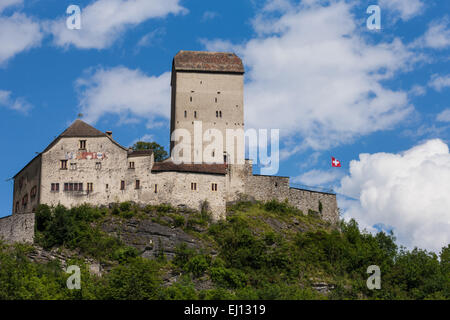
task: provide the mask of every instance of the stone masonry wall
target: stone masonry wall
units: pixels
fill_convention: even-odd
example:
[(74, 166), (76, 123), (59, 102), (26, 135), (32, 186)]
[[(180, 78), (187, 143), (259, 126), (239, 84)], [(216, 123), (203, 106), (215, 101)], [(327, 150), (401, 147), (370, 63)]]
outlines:
[[(289, 187), (289, 177), (254, 175), (252, 175), (247, 177), (245, 185), (245, 194), (246, 194), (260, 201), (267, 201), (273, 199), (280, 201), (284, 201), (287, 199), (291, 205), (301, 210), (306, 214), (311, 210), (318, 212), (323, 219), (332, 223), (336, 223), (339, 218), (336, 198), (336, 194), (318, 192), (293, 188)], [(322, 205), (322, 211), (319, 210), (319, 200)]]
[(24, 242), (33, 243), (34, 235), (35, 213), (28, 213), (26, 214), (16, 214), (6, 217), (0, 218), (0, 238), (7, 242)]
[(288, 199), (289, 203), (303, 211), (306, 215), (310, 209), (314, 211), (319, 212), (319, 201), (322, 205), (322, 212), (320, 212), (321, 218), (332, 223), (337, 223), (339, 218), (336, 196), (335, 194), (318, 192), (307, 190), (293, 188), (289, 188), (289, 194)]

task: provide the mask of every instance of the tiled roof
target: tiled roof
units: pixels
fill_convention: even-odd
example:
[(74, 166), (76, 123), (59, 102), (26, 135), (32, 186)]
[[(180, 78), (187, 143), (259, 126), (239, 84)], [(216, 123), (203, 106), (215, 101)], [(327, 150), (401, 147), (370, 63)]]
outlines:
[(74, 123), (65, 130), (60, 136), (61, 137), (101, 137), (106, 136), (106, 134), (96, 129), (90, 125), (79, 119), (77, 119)]
[(227, 172), (227, 164), (175, 164), (170, 160), (166, 160), (161, 162), (155, 162), (152, 169), (152, 172), (156, 172), (173, 171), (182, 172), (205, 173), (220, 174), (225, 175)]
[(235, 53), (217, 52), (195, 51), (185, 51), (181, 50), (174, 58), (173, 63), (173, 69), (177, 71), (189, 71), (212, 72), (240, 73), (244, 73), (244, 67), (241, 59)]

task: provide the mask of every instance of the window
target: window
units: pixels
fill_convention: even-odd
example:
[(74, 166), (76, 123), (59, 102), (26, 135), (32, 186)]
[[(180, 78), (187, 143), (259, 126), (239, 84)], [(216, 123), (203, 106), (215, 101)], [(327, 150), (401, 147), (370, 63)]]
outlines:
[[(68, 192), (75, 191), (83, 191), (83, 184), (81, 183), (64, 183), (64, 191), (70, 191)], [(51, 186), (55, 188), (56, 189), (51, 191), (59, 191), (59, 184), (53, 184), (56, 186)]]
[(216, 104), (218, 100), (216, 96), (215, 100)]
[(70, 170), (77, 170), (77, 164), (75, 163), (70, 163)]
[(155, 184), (154, 193), (157, 193), (157, 188), (158, 190), (157, 185), (157, 184)]
[(133, 162), (129, 162), (129, 169), (135, 169), (135, 163)]
[(217, 110), (216, 112), (216, 118), (220, 117), (219, 116), (219, 112)]
[(22, 198), (22, 204), (24, 208), (26, 208), (28, 201), (28, 194), (24, 194), (26, 195)]
[(135, 189), (140, 189), (140, 180), (136, 180), (135, 183)]
[(68, 160), (61, 160), (60, 163), (60, 169), (65, 170), (67, 170), (67, 164)]
[(187, 116), (187, 111), (185, 109), (184, 114), (185, 119)]
[(15, 209), (15, 213), (18, 213), (19, 209), (19, 201), (17, 201), (16, 204)]
[(192, 95), (190, 98), (190, 102), (192, 102)]
[(106, 184), (106, 190), (110, 189), (109, 188), (109, 184)]
[(222, 156), (224, 157), (224, 162), (226, 165), (227, 161), (227, 155)]
[(125, 181), (122, 180), (121, 183), (120, 190), (125, 190)]
[(101, 170), (102, 165), (101, 162), (96, 162), (95, 167), (96, 170)]
[(54, 192), (59, 192), (59, 183), (51, 183), (51, 191)]
[(32, 200), (33, 199), (36, 197), (37, 193), (37, 186), (33, 186), (30, 192), (30, 196)]
[(79, 149), (81, 150), (85, 150), (86, 148), (86, 140), (80, 140), (79, 143)]
[(197, 111), (194, 111), (194, 118), (197, 118)]
[(196, 191), (197, 189), (197, 184), (193, 182), (191, 184), (191, 189), (192, 191)]
[(93, 183), (87, 183), (87, 192), (89, 193), (93, 192)]
[(216, 183), (212, 183), (212, 191), (217, 191), (217, 184)]
[(219, 117), (222, 118), (222, 113), (223, 112), (219, 111)]

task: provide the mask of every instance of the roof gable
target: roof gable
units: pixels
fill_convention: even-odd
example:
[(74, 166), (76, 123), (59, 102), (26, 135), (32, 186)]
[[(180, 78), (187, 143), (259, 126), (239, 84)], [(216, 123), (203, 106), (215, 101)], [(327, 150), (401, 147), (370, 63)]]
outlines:
[(107, 136), (106, 134), (98, 130), (85, 122), (81, 120), (77, 119), (77, 120), (62, 133), (61, 133), (59, 137), (102, 137)]

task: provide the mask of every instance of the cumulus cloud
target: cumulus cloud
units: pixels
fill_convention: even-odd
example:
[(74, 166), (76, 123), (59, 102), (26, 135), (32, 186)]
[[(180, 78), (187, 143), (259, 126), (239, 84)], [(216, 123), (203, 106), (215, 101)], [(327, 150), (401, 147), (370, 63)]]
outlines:
[(392, 11), (399, 16), (402, 20), (406, 21), (422, 13), (424, 8), (424, 3), (420, 0), (379, 0), (378, 3), (381, 7)]
[(435, 89), (435, 90), (440, 91), (445, 88), (450, 87), (450, 74), (448, 75), (446, 75), (440, 76), (436, 74), (432, 76), (430, 82), (429, 80), (429, 85)]
[(450, 108), (447, 108), (437, 115), (436, 120), (442, 122), (450, 122)]
[(398, 154), (387, 153), (359, 154), (359, 160), (351, 160), (349, 175), (342, 179), (339, 191), (345, 195), (359, 200), (340, 202), (344, 207), (344, 218), (356, 218), (361, 225), (369, 228), (380, 223), (392, 227), (400, 243), (410, 248), (419, 247), (437, 252), (450, 242), (450, 155), (448, 146), (442, 141), (438, 139), (433, 139)]
[(23, 51), (27, 50), (40, 44), (43, 37), (39, 23), (21, 13), (16, 12), (9, 16), (0, 16), (0, 66), (17, 54)]
[(6, 8), (14, 5), (18, 5), (23, 3), (23, 0), (2, 0), (0, 3), (0, 12), (1, 12)]
[(179, 4), (180, 0), (154, 0), (150, 1), (146, 0), (97, 0), (86, 7), (81, 9), (81, 30), (69, 30), (66, 26), (66, 16), (46, 24), (46, 28), (54, 37), (54, 41), (56, 45), (66, 47), (72, 45), (84, 49), (102, 49), (111, 46), (126, 29), (139, 24), (149, 19), (156, 18), (163, 18), (170, 14), (177, 14), (186, 13), (187, 9), (184, 8)]
[(446, 18), (436, 21), (430, 23), (427, 30), (424, 35), (420, 37), (415, 41), (413, 42), (412, 46), (417, 47), (437, 49), (444, 49), (450, 46), (450, 36), (449, 19), (447, 16)]
[[(344, 1), (334, 1), (327, 6), (320, 6), (317, 1), (304, 1), (299, 6), (291, 7), (284, 1), (277, 1), (276, 5), (268, 6), (254, 21), (254, 28), (260, 35), (233, 48), (243, 59), (246, 66), (246, 127), (281, 128), (280, 133), (285, 137), (302, 138), (303, 144), (293, 149), (291, 153), (308, 148), (320, 150), (352, 141), (356, 138), (376, 131), (390, 129), (408, 116), (414, 110), (408, 101), (407, 92), (391, 90), (383, 85), (381, 81), (393, 77), (396, 73), (407, 69), (414, 56), (398, 39), (377, 44), (369, 43), (360, 33), (361, 29), (352, 13), (352, 4)], [(208, 42), (203, 41), (208, 49), (230, 49), (230, 43), (222, 40)], [(279, 16), (266, 11), (273, 7), (283, 9)]]
[(0, 106), (1, 106), (20, 112), (25, 114), (31, 109), (31, 105), (23, 98), (17, 98), (13, 99), (10, 91), (0, 90)]
[(308, 171), (299, 176), (293, 178), (292, 181), (295, 183), (301, 183), (305, 185), (316, 186), (323, 186), (330, 183), (342, 178), (343, 174), (342, 171), (334, 170), (330, 171), (326, 171), (313, 169), (313, 170)]
[(76, 80), (76, 86), (79, 93), (80, 108), (85, 120), (91, 123), (95, 123), (102, 116), (106, 114), (114, 114), (120, 116), (123, 122), (130, 121), (139, 121), (144, 119), (152, 123), (158, 116), (167, 119), (170, 114), (170, 72), (163, 73), (159, 76), (148, 76), (139, 70), (134, 70), (123, 67), (116, 67), (108, 69), (103, 68), (87, 70), (83, 76)]

